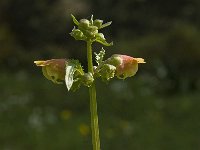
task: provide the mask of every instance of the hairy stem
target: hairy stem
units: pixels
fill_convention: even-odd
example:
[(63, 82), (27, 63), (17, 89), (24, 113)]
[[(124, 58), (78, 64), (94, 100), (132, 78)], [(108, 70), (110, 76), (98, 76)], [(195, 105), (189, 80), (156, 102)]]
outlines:
[[(91, 120), (92, 139), (93, 146), (93, 150), (100, 150), (100, 143), (99, 132), (98, 119), (97, 108), (96, 93), (95, 82), (93, 82), (93, 84), (89, 87), (90, 103)], [(92, 54), (92, 43), (91, 41), (87, 41), (87, 51), (88, 67), (88, 72), (94, 73), (93, 69)]]

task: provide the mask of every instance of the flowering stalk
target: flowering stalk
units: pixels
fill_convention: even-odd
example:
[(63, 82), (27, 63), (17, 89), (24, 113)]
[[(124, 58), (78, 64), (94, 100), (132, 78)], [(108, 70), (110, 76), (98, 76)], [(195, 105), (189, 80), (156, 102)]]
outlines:
[[(100, 143), (99, 132), (98, 117), (97, 108), (96, 93), (95, 80), (89, 88), (90, 102), (91, 121), (92, 138), (93, 148), (93, 150), (100, 150)], [(90, 73), (94, 74), (93, 68), (92, 57), (92, 43), (91, 41), (87, 41), (87, 52), (88, 68), (88, 72), (92, 72)]]
[(144, 59), (140, 58), (134, 58), (130, 56), (117, 54), (112, 55), (109, 59), (104, 60), (105, 50), (102, 48), (99, 53), (95, 53), (97, 66), (93, 66), (92, 51), (92, 43), (97, 42), (105, 46), (112, 46), (113, 44), (112, 42), (110, 43), (107, 42), (103, 34), (99, 32), (99, 30), (108, 26), (112, 23), (108, 22), (103, 25), (103, 20), (98, 19), (94, 20), (92, 15), (90, 20), (84, 19), (77, 21), (75, 17), (71, 15), (74, 23), (78, 28), (74, 27), (70, 35), (77, 40), (81, 40), (87, 42), (87, 54), (88, 68), (88, 72), (84, 72), (82, 67), (78, 60), (70, 59), (72, 60), (66, 59), (54, 59), (43, 61), (45, 60), (34, 61), (35, 65), (42, 67), (42, 71), (44, 76), (49, 80), (57, 84), (62, 84), (64, 81), (69, 92), (70, 91), (75, 91), (80, 88), (81, 84), (89, 88), (90, 101), (91, 123), (92, 136), (93, 150), (100, 150), (100, 143), (99, 132), (98, 119), (97, 108), (96, 93), (95, 82), (96, 78), (101, 78), (103, 82), (107, 82), (112, 78), (116, 77), (119, 79), (123, 79), (134, 76), (138, 70), (138, 63), (145, 63)]

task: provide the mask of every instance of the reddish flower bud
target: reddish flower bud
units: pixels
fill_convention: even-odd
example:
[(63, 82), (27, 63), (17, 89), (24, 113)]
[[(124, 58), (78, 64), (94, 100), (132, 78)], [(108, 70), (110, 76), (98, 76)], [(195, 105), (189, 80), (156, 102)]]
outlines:
[(116, 68), (116, 76), (119, 78), (126, 79), (124, 78), (130, 77), (135, 75), (138, 69), (138, 63), (145, 63), (143, 58), (135, 58), (125, 55), (115, 54), (110, 58), (110, 62), (115, 62), (114, 64), (112, 63)]
[(44, 61), (42, 60), (38, 61), (34, 61), (34, 62), (37, 66), (41, 66), (42, 68), (43, 75), (49, 80), (50, 80), (55, 83), (60, 84), (62, 83), (62, 80), (65, 80), (65, 73), (66, 63), (67, 63), (66, 59), (53, 59)]

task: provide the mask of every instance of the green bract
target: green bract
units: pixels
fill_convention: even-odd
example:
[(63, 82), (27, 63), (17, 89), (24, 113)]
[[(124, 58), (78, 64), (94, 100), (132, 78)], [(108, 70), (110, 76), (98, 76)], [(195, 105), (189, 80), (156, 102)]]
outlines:
[(82, 70), (78, 70), (78, 66), (80, 65), (78, 61), (77, 61), (71, 60), (73, 61), (70, 61), (66, 67), (65, 82), (68, 90), (70, 90), (74, 81), (74, 76), (76, 71), (78, 71), (78, 73), (82, 72)]
[(100, 67), (102, 68), (99, 68), (98, 73), (100, 77), (101, 77), (103, 81), (108, 81), (115, 76), (116, 67), (112, 65), (108, 64), (104, 64)]
[(79, 23), (73, 15), (71, 14), (72, 19), (75, 25), (79, 25)]
[(72, 36), (77, 40), (87, 40), (87, 38), (83, 33), (81, 30), (77, 29), (74, 28), (70, 34)]
[(90, 87), (92, 84), (94, 80), (92, 73), (88, 72), (90, 73), (86, 73), (82, 76), (82, 80), (81, 80), (83, 84), (84, 85), (88, 87)]
[(81, 65), (78, 60), (69, 60), (68, 63), (68, 65), (66, 65), (66, 69), (65, 82), (68, 90), (77, 91), (75, 90), (79, 89), (82, 84), (85, 86), (90, 87), (94, 80), (93, 76), (90, 72), (88, 73), (84, 73), (84, 72)]
[(100, 29), (103, 23), (103, 20), (97, 19), (95, 20), (94, 20), (93, 24), (97, 27), (99, 28), (97, 29)]
[(94, 52), (95, 56), (96, 55), (95, 59), (96, 57), (96, 61), (98, 65), (99, 65), (103, 63), (103, 59), (105, 54), (105, 51), (102, 47), (102, 49), (98, 54)]

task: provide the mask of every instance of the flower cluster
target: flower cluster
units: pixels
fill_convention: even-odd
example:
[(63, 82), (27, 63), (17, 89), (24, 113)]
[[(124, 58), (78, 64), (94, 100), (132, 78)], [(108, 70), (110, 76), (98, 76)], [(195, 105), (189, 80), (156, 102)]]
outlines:
[[(93, 76), (91, 73), (84, 73), (80, 65), (78, 70), (78, 68), (77, 68), (72, 71), (73, 69), (72, 65), (77, 66), (75, 62), (72, 62), (72, 64), (68, 63), (71, 60), (61, 59), (54, 59), (43, 61), (34, 61), (34, 62), (37, 66), (41, 66), (42, 68), (43, 75), (48, 79), (55, 83), (60, 84), (68, 77), (72, 76), (72, 78), (77, 78), (76, 81), (79, 81), (79, 87), (81, 83), (86, 86), (90, 86), (94, 80), (93, 77), (101, 77), (105, 82), (105, 80), (109, 80), (115, 76), (119, 78), (120, 79), (125, 79), (125, 78), (134, 76), (138, 70), (138, 64), (141, 63), (145, 63), (144, 59), (140, 58), (134, 58), (130, 56), (117, 54), (115, 54), (111, 56), (111, 57), (104, 61), (96, 67), (95, 66), (95, 71)], [(65, 68), (69, 68), (70, 66), (71, 70), (68, 70)], [(71, 83), (71, 87), (72, 85), (74, 83)], [(74, 72), (78, 71), (78, 73)], [(69, 74), (72, 73), (72, 75)], [(76, 75), (78, 74), (79, 76)]]
[[(120, 79), (125, 79), (125, 78), (134, 76), (138, 70), (138, 63), (145, 63), (144, 59), (140, 58), (135, 58), (130, 56), (117, 54), (112, 55), (109, 59), (104, 60), (105, 51), (102, 47), (102, 49), (99, 53), (95, 53), (96, 57), (97, 66), (94, 66), (94, 72), (84, 72), (82, 67), (78, 60), (57, 59), (53, 59), (44, 61), (45, 60), (34, 61), (35, 65), (42, 67), (43, 75), (54, 83), (61, 84), (65, 81), (67, 88), (74, 91), (82, 85), (90, 87), (95, 79), (100, 77), (104, 81), (108, 81), (112, 78), (116, 77)], [(77, 21), (75, 17), (72, 15), (73, 22), (77, 25), (78, 29), (74, 28), (70, 34), (77, 40), (81, 40), (93, 42), (98, 42), (106, 46), (111, 46), (113, 42), (107, 43), (103, 33), (99, 33), (99, 30), (110, 25), (110, 22), (103, 24), (103, 20), (97, 19), (93, 21), (93, 15), (90, 20), (84, 19)]]
[(114, 44), (112, 42), (110, 43), (106, 42), (106, 40), (103, 34), (104, 33), (99, 33), (99, 30), (108, 26), (113, 22), (108, 22), (104, 24), (103, 25), (103, 20), (97, 19), (93, 20), (93, 15), (90, 20), (86, 19), (82, 19), (79, 21), (72, 15), (73, 22), (78, 26), (76, 27), (78, 28), (74, 27), (71, 33), (69, 34), (77, 40), (81, 40), (94, 42), (95, 41), (100, 43), (106, 46), (110, 46)]

